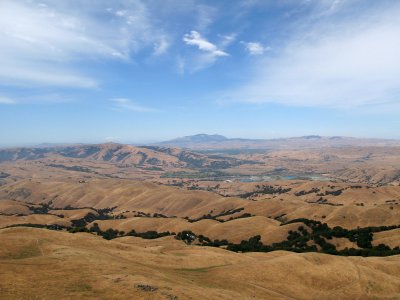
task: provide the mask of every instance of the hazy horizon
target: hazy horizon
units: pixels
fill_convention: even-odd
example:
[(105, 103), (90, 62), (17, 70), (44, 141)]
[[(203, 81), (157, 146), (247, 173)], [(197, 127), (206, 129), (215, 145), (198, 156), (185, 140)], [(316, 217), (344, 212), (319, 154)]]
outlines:
[[(156, 140), (147, 140), (139, 141), (129, 140), (121, 141), (109, 139), (104, 141), (77, 141), (73, 142), (69, 141), (51, 142), (28, 143), (4, 144), (0, 144), (0, 148), (29, 147), (34, 147), (46, 145), (53, 146), (62, 145), (97, 144), (111, 143), (132, 145), (143, 146), (166, 142), (181, 138), (190, 137), (198, 135), (220, 135), (228, 139), (269, 140), (273, 140), (297, 138), (303, 138), (308, 137), (314, 135), (289, 136), (273, 137), (259, 138), (255, 138), (240, 136), (230, 136), (222, 135), (218, 133), (196, 133), (186, 136), (175, 136), (175, 137)], [(369, 137), (345, 136), (325, 136), (315, 135), (324, 138), (336, 137), (347, 138), (361, 139), (384, 140), (391, 140), (400, 141), (400, 139), (396, 138), (390, 139), (391, 138)]]
[(393, 1), (343, 1), (336, 0), (272, 1), (250, 0), (243, 1), (175, 0), (119, 0), (100, 2), (77, 0), (69, 1), (43, 0), (5, 0), (0, 2), (0, 45), (2, 52), (0, 59), (0, 147), (52, 143), (151, 143), (199, 133), (216, 133), (229, 137), (268, 139), (311, 135), (395, 139), (400, 139), (400, 61), (397, 56), (400, 51), (400, 3)]

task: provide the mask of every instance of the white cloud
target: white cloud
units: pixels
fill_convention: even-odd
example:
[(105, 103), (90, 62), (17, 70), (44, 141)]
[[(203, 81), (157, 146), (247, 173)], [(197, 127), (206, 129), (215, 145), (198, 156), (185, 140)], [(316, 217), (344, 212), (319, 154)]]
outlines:
[(16, 103), (13, 99), (3, 96), (0, 95), (0, 104), (14, 104)]
[(338, 19), (330, 24), (316, 23), (311, 31), (299, 32), (291, 38), (285, 47), (271, 57), (263, 58), (257, 61), (256, 70), (253, 74), (249, 75), (241, 87), (222, 93), (221, 102), (232, 101), (259, 103), (279, 103), (284, 105), (347, 108), (374, 106), (388, 106), (399, 107), (400, 97), (400, 21), (398, 17), (400, 13), (399, 6), (375, 12), (367, 16), (362, 15), (351, 20)]
[(206, 52), (213, 56), (217, 57), (220, 56), (228, 56), (229, 54), (220, 49), (215, 45), (204, 38), (196, 31), (192, 31), (188, 34), (184, 34), (183, 40), (187, 45), (191, 45), (196, 46), (201, 50)]
[(251, 55), (262, 55), (263, 53), (271, 49), (269, 47), (265, 47), (261, 44), (258, 42), (242, 42), (244, 41), (240, 42), (243, 44), (247, 52)]
[(2, 85), (16, 86), (21, 87), (30, 87), (33, 85), (37, 87), (44, 86), (72, 87), (83, 88), (95, 88), (98, 84), (96, 80), (87, 76), (79, 74), (79, 72), (63, 67), (58, 67), (42, 64), (36, 64), (28, 62), (23, 64), (11, 62), (5, 62), (0, 69), (0, 81)]
[(126, 110), (138, 112), (156, 112), (157, 110), (147, 107), (140, 105), (129, 99), (125, 98), (114, 98), (110, 100), (114, 103), (116, 109), (121, 110)]
[(159, 41), (154, 44), (154, 48), (153, 54), (157, 56), (161, 55), (166, 53), (170, 45), (170, 44), (167, 39), (168, 38), (161, 38)]
[(236, 38), (236, 33), (233, 33), (229, 35), (222, 35), (222, 42), (220, 44), (220, 48), (224, 48), (223, 49), (227, 47), (233, 43), (235, 42)]
[(147, 47), (151, 49), (156, 43), (155, 54), (160, 54), (168, 48), (166, 35), (161, 29), (153, 25), (153, 20), (146, 6), (140, 1), (116, 1), (112, 4), (119, 9), (107, 8), (106, 3), (80, 1), (78, 11), (75, 2), (48, 0), (45, 5), (37, 1), (21, 1), (1, 0), (0, 5), (0, 47), (1, 51), (0, 60), (0, 85), (37, 85), (62, 86), (84, 88), (92, 88), (98, 86), (96, 75), (82, 69), (82, 63), (93, 62), (102, 59), (129, 61), (139, 51)]
[(127, 15), (128, 12), (125, 10), (119, 10), (115, 12), (115, 15), (119, 17), (123, 17)]
[[(199, 4), (198, 2), (194, 1), (192, 3), (192, 10), (194, 11), (196, 18), (197, 18), (196, 23), (194, 28), (198, 28), (196, 29), (202, 31), (204, 30), (213, 23), (216, 18), (218, 12), (215, 7), (213, 7), (209, 5)], [(178, 5), (182, 5), (182, 1), (180, 1)], [(190, 0), (186, 2), (190, 3)]]
[(223, 36), (221, 41), (220, 46), (212, 43), (203, 37), (196, 31), (191, 31), (190, 33), (183, 36), (183, 40), (187, 45), (192, 46), (196, 46), (200, 51), (200, 53), (196, 54), (189, 60), (191, 64), (190, 69), (193, 71), (197, 71), (205, 68), (210, 66), (216, 62), (218, 58), (226, 57), (230, 55), (222, 49), (227, 46), (234, 41), (234, 35), (230, 36)]

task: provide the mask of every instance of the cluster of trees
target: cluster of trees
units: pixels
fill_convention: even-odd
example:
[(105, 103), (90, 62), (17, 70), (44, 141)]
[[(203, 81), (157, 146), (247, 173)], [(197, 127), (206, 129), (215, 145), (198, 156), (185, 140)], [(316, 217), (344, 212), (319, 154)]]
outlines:
[(0, 172), (0, 179), (2, 179), (6, 178), (10, 176), (10, 174), (4, 172)]
[(307, 203), (312, 203), (321, 204), (335, 206), (343, 206), (343, 204), (341, 203), (336, 203), (328, 202), (328, 199), (325, 199), (321, 197), (319, 199), (313, 202), (313, 201)]
[(112, 210), (113, 212), (116, 207), (117, 209), (117, 206), (116, 206), (109, 208), (97, 209), (91, 208), (93, 209), (100, 215), (106, 215), (112, 212)]
[(125, 236), (131, 236), (140, 237), (146, 239), (156, 239), (162, 237), (174, 235), (176, 234), (173, 232), (165, 231), (167, 232), (161, 232), (159, 233), (155, 231), (151, 231), (143, 232), (139, 233), (134, 230), (132, 230)]
[(239, 195), (242, 198), (247, 198), (254, 195), (267, 194), (281, 194), (289, 192), (292, 189), (290, 188), (284, 188), (280, 186), (277, 187), (268, 185), (264, 185), (260, 186), (261, 185), (257, 185), (256, 188), (257, 188), (255, 191), (249, 192)]
[[(299, 226), (297, 230), (288, 232), (287, 240), (269, 245), (264, 245), (261, 241), (261, 236), (257, 235), (242, 241), (239, 244), (231, 243), (225, 239), (221, 240), (217, 239), (213, 241), (209, 238), (202, 235), (197, 236), (191, 231), (184, 231), (177, 234), (176, 239), (183, 240), (185, 243), (190, 244), (197, 240), (197, 244), (204, 246), (218, 247), (225, 246), (227, 250), (238, 252), (269, 252), (279, 250), (291, 251), (300, 253), (305, 252), (320, 252), (334, 255), (349, 256), (387, 256), (400, 254), (400, 248), (396, 247), (392, 249), (388, 246), (383, 244), (376, 246), (372, 246), (373, 232), (383, 231), (400, 228), (400, 225), (360, 228), (348, 230), (338, 226), (331, 228), (325, 223), (306, 219), (297, 219), (287, 223), (303, 222), (306, 226)], [(351, 241), (355, 242), (359, 248), (348, 248), (341, 250), (337, 250), (335, 245), (329, 242), (333, 237), (342, 238), (347, 238)]]
[(179, 232), (175, 237), (175, 239), (184, 241), (186, 244), (190, 244), (194, 242), (197, 237), (192, 231), (186, 230), (185, 231)]
[(43, 228), (51, 230), (65, 230), (69, 228), (61, 225), (53, 224), (49, 225), (39, 224), (26, 223), (24, 224), (14, 224), (7, 226), (6, 227), (6, 228), (17, 227), (28, 227), (39, 228)]
[[(330, 228), (326, 223), (302, 218), (303, 219), (296, 219), (284, 224), (287, 224), (300, 222), (305, 224), (312, 232), (308, 232), (303, 226), (298, 227), (298, 232), (294, 233), (289, 232), (288, 241), (292, 241), (289, 246), (296, 248), (296, 243), (306, 243), (309, 241), (313, 241), (321, 247), (321, 251), (329, 254), (348, 255), (377, 256), (386, 256), (400, 253), (399, 247), (392, 249), (387, 246), (382, 244), (375, 247), (372, 244), (374, 232), (380, 232), (400, 228), (400, 225), (372, 227), (359, 228), (350, 230), (337, 226)], [(346, 249), (338, 251), (334, 245), (328, 242), (334, 237), (337, 238), (346, 238), (355, 243), (361, 249)]]
[(71, 171), (76, 171), (80, 172), (93, 173), (94, 171), (88, 168), (80, 166), (67, 166), (60, 164), (48, 164), (47, 166), (58, 168), (60, 168)]
[[(49, 214), (49, 210), (77, 210), (86, 208), (91, 209), (97, 212), (97, 216), (93, 213), (89, 213), (84, 217), (80, 219), (72, 221), (73, 226), (77, 227), (81, 227), (86, 225), (96, 220), (116, 219), (125, 217), (123, 215), (117, 216), (112, 216), (108, 215), (117, 207), (106, 208), (100, 209), (96, 209), (92, 207), (81, 207), (79, 208), (68, 205), (63, 208), (53, 207), (53, 202), (52, 200), (46, 203), (42, 203), (36, 206), (27, 206), (33, 214)], [(65, 216), (61, 214), (51, 214), (56, 215), (62, 218)]]
[[(49, 210), (54, 210), (53, 206), (53, 202), (51, 199), (49, 202), (45, 203), (38, 204), (38, 206), (28, 206), (28, 207), (33, 214), (48, 214)], [(43, 200), (45, 199), (44, 197)]]
[[(159, 213), (155, 213), (151, 214), (152, 213), (146, 213), (141, 211), (137, 211), (134, 217), (140, 217), (157, 218), (176, 218), (176, 216), (167, 216), (163, 214)], [(124, 218), (126, 218), (125, 216)]]
[[(225, 221), (217, 218), (221, 217), (231, 215), (242, 211), (245, 208), (235, 208), (237, 209), (232, 209), (218, 213), (220, 214), (211, 215), (211, 213), (207, 214), (195, 219), (190, 219), (189, 217), (185, 217), (185, 219), (192, 223), (195, 222), (205, 219), (212, 219), (220, 222), (224, 222)], [(242, 219), (243, 217), (252, 216), (249, 214), (244, 214), (245, 216), (241, 215)], [(232, 217), (231, 217), (230, 220), (237, 219)]]
[(295, 219), (288, 222), (281, 224), (281, 226), (293, 223), (303, 223), (309, 227), (312, 231), (312, 235), (320, 235), (329, 239), (333, 237), (342, 238), (344, 237), (349, 239), (350, 241), (357, 242), (357, 245), (362, 248), (366, 248), (371, 247), (372, 233), (386, 231), (394, 229), (400, 228), (400, 225), (383, 226), (358, 228), (350, 230), (337, 226), (331, 228), (325, 223), (318, 221), (303, 218)]
[(230, 217), (227, 221), (235, 220), (236, 219), (245, 218), (252, 217), (253, 215), (249, 213), (244, 213), (236, 217)]
[(81, 219), (73, 220), (71, 222), (74, 227), (83, 227), (92, 222), (96, 220), (120, 219), (126, 218), (126, 217), (122, 215), (116, 216), (112, 216), (108, 214), (115, 208), (105, 208), (103, 209), (98, 209), (96, 210), (98, 214), (96, 215), (90, 212), (82, 218)]
[(319, 188), (312, 188), (311, 190), (307, 191), (305, 191), (303, 190), (295, 193), (296, 196), (301, 196), (313, 193), (317, 193), (321, 191), (320, 190)]
[(95, 233), (96, 234), (103, 237), (105, 239), (110, 240), (118, 237), (127, 236), (131, 236), (140, 237), (146, 239), (154, 239), (166, 236), (175, 235), (175, 233), (167, 231), (168, 232), (163, 232), (159, 233), (155, 231), (139, 232), (134, 231), (136, 230), (131, 230), (130, 232), (126, 233), (124, 231), (120, 231), (113, 229), (110, 228), (105, 231), (102, 231), (99, 227), (97, 223), (93, 223), (93, 225), (88, 229), (85, 228), (87, 232)]
[(317, 194), (317, 196), (324, 196), (329, 195), (338, 196), (343, 193), (341, 192), (345, 189), (337, 189), (339, 190), (330, 191), (326, 190), (328, 191), (324, 191), (326, 192), (324, 193)]
[[(188, 229), (177, 234), (168, 231), (159, 233), (155, 231), (139, 232), (132, 230), (127, 233), (110, 228), (104, 231), (100, 229), (96, 222), (89, 228), (82, 226), (67, 227), (58, 225), (27, 224), (17, 224), (8, 227), (24, 226), (40, 228), (44, 228), (52, 230), (67, 230), (72, 233), (81, 232), (88, 232), (96, 234), (108, 240), (124, 236), (134, 236), (146, 239), (154, 239), (166, 236), (174, 235), (176, 239), (181, 240), (188, 244), (195, 243), (204, 246), (220, 247), (225, 246), (227, 250), (238, 252), (268, 252), (278, 250), (283, 250), (297, 252), (319, 252), (336, 255), (349, 256), (386, 256), (400, 254), (400, 247), (396, 247), (392, 249), (388, 246), (383, 244), (376, 246), (372, 245), (373, 237), (373, 233), (400, 228), (400, 225), (358, 228), (350, 230), (337, 226), (330, 228), (326, 223), (302, 218), (289, 221), (281, 225), (293, 223), (304, 223), (295, 230), (288, 231), (287, 240), (269, 245), (264, 245), (261, 241), (261, 236), (257, 235), (242, 241), (239, 244), (231, 243), (225, 239), (220, 239), (213, 240), (203, 235), (197, 235)], [(353, 248), (340, 250), (337, 250), (335, 245), (330, 242), (334, 238), (346, 238), (358, 245), (358, 249)]]
[(229, 243), (226, 239), (222, 240), (218, 240), (218, 239), (213, 241), (209, 238), (203, 235), (199, 235), (197, 236), (196, 234), (189, 230), (185, 230), (176, 234), (175, 239), (184, 241), (185, 243), (190, 245), (191, 244), (197, 240), (197, 244), (203, 246), (208, 246), (217, 247), (229, 245)]
[(98, 219), (102, 219), (104, 220), (109, 218), (108, 215), (102, 215), (96, 216), (96, 215), (92, 213), (88, 213), (86, 216), (80, 219), (72, 220), (71, 223), (74, 227), (85, 227), (87, 224), (92, 222)]
[(244, 240), (239, 244), (233, 244), (229, 243), (227, 247), (228, 250), (238, 252), (269, 252), (279, 250), (291, 251), (300, 253), (307, 252), (319, 252), (336, 255), (347, 256), (387, 256), (400, 254), (400, 248), (398, 247), (392, 249), (388, 246), (383, 244), (374, 247), (357, 249), (353, 248), (346, 248), (342, 250), (337, 250), (335, 246), (327, 242), (322, 237), (318, 237), (313, 240), (322, 248), (319, 251), (316, 245), (307, 245), (304, 239), (301, 239), (301, 236), (294, 236), (288, 237), (288, 240), (280, 243), (275, 243), (271, 245), (263, 245), (260, 239), (262, 238), (258, 235), (253, 237), (248, 240)]
[(28, 206), (29, 210), (34, 214), (48, 214), (48, 211), (51, 209), (50, 206), (46, 203), (39, 206)]
[(96, 234), (103, 237), (104, 239), (111, 240), (117, 238), (117, 237), (130, 236), (140, 237), (146, 239), (154, 239), (167, 236), (176, 235), (176, 233), (167, 231), (168, 232), (159, 232), (161, 233), (155, 231), (139, 232), (132, 230), (127, 233), (114, 229), (110, 228), (104, 231), (100, 229), (97, 223), (93, 223), (93, 224), (89, 229), (84, 226), (76, 226), (70, 227), (54, 224), (50, 225), (38, 224), (33, 224), (30, 223), (26, 224), (14, 224), (7, 227), (24, 227), (43, 228), (51, 230), (65, 230), (71, 233), (85, 232), (90, 233)]
[(169, 217), (160, 213), (154, 213), (153, 216), (153, 218), (167, 218)]
[[(184, 187), (184, 182), (182, 181), (178, 181), (174, 179), (175, 180), (170, 181), (169, 179), (166, 185), (172, 186), (183, 187)], [(163, 174), (165, 174), (164, 172)], [(161, 176), (162, 178), (162, 175)]]

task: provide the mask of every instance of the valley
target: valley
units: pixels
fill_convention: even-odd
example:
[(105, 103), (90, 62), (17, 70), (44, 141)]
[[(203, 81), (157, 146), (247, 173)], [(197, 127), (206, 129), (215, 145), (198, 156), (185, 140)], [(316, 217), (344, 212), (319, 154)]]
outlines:
[[(233, 299), (238, 297), (267, 299), (352, 298), (393, 298), (400, 293), (400, 186), (399, 182), (400, 150), (397, 146), (379, 146), (328, 147), (286, 150), (258, 150), (251, 153), (238, 149), (229, 152), (216, 150), (203, 151), (155, 146), (133, 146), (111, 143), (94, 145), (73, 145), (45, 148), (0, 149), (0, 240), (3, 246), (0, 254), (1, 276), (0, 292), (8, 299), (32, 293), (36, 297), (66, 295), (70, 297), (107, 299), (114, 295), (150, 299), (189, 299), (207, 295), (212, 298)], [(60, 288), (45, 291), (27, 282), (37, 267), (42, 281)], [(17, 268), (21, 272), (20, 281), (12, 283), (7, 279)], [(58, 267), (59, 276), (47, 267), (48, 263)], [(306, 265), (309, 280), (301, 279)], [(81, 264), (83, 274), (74, 274)], [(272, 278), (270, 272), (281, 275)], [(253, 270), (261, 277), (253, 277)], [(279, 276), (287, 279), (283, 284)], [(276, 271), (263, 272), (265, 268)], [(68, 278), (61, 282), (66, 273)]]

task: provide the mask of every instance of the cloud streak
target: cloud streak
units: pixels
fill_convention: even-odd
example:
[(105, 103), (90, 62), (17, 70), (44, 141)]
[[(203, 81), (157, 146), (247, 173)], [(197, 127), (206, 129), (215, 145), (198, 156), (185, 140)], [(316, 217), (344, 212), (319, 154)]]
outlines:
[(261, 43), (257, 42), (242, 42), (244, 41), (240, 42), (244, 45), (246, 51), (251, 55), (261, 55), (263, 54), (271, 48), (267, 47), (264, 47)]
[(119, 110), (126, 111), (131, 111), (143, 113), (154, 112), (158, 111), (157, 110), (147, 107), (138, 104), (131, 100), (127, 98), (114, 98), (110, 100), (113, 102), (115, 108)]
[(85, 88), (93, 88), (99, 85), (96, 75), (90, 73), (87, 69), (83, 70), (82, 65), (95, 62), (101, 59), (125, 61), (129, 61), (137, 52), (146, 47), (150, 49), (154, 46), (154, 54), (159, 55), (166, 52), (169, 45), (165, 34), (157, 27), (152, 25), (152, 19), (146, 6), (140, 1), (115, 1), (114, 6), (122, 8), (118, 10), (107, 9), (106, 4), (80, 2), (80, 9), (76, 10), (76, 2), (70, 2), (49, 0), (44, 4), (37, 1), (18, 1), (2, 0), (0, 4), (0, 47), (2, 52), (0, 58), (0, 84), (8, 86), (34, 85)]
[(218, 57), (221, 56), (229, 56), (229, 54), (224, 51), (220, 49), (214, 44), (210, 42), (206, 39), (201, 36), (197, 31), (192, 31), (188, 34), (184, 34), (183, 41), (188, 45), (190, 45), (197, 46), (199, 50), (209, 53), (212, 56)]
[(190, 59), (192, 65), (193, 71), (197, 71), (203, 69), (212, 65), (216, 62), (218, 58), (231, 56), (222, 48), (229, 46), (235, 39), (234, 35), (227, 36), (223, 36), (220, 45), (220, 47), (212, 43), (202, 36), (199, 32), (195, 31), (191, 31), (190, 33), (184, 35), (182, 39), (187, 45), (197, 47), (201, 53), (194, 55), (192, 59)]
[(16, 103), (13, 99), (3, 96), (0, 95), (0, 104), (14, 104)]
[(400, 6), (383, 9), (367, 16), (361, 15), (351, 20), (338, 19), (331, 24), (318, 23), (313, 25), (313, 30), (308, 32), (299, 32), (291, 37), (284, 47), (269, 57), (260, 59), (255, 70), (241, 86), (222, 93), (220, 100), (224, 102), (275, 103), (293, 106), (326, 107), (345, 109), (349, 108), (373, 106), (388, 106), (399, 107), (395, 104), (400, 101), (400, 61), (397, 56), (400, 51), (400, 20), (398, 16), (400, 12)]

